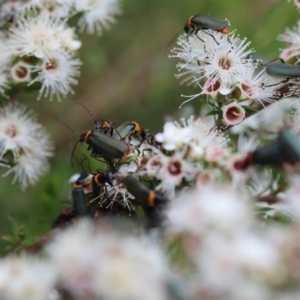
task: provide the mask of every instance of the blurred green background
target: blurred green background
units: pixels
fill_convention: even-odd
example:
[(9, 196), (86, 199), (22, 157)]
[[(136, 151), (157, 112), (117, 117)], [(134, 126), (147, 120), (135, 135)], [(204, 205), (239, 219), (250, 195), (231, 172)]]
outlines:
[[(79, 166), (71, 167), (70, 158), (71, 158), (70, 143), (74, 144), (78, 138), (62, 124), (58, 116), (63, 116), (67, 123), (77, 131), (81, 133), (93, 127), (93, 120), (81, 106), (70, 102), (79, 101), (85, 104), (97, 118), (104, 118), (112, 121), (117, 125), (127, 120), (135, 120), (153, 133), (160, 131), (166, 115), (175, 115), (182, 101), (181, 94), (193, 94), (193, 88), (180, 85), (178, 80), (174, 77), (176, 60), (167, 58), (175, 42), (167, 49), (169, 42), (182, 29), (189, 16), (196, 14), (210, 14), (219, 19), (227, 19), (231, 22), (230, 30), (236, 30), (241, 37), (247, 37), (257, 53), (271, 59), (278, 57), (278, 48), (283, 48), (284, 44), (276, 41), (276, 37), (287, 27), (295, 26), (300, 14), (291, 2), (284, 0), (173, 0), (150, 1), (132, 0), (122, 2), (123, 15), (118, 17), (116, 23), (100, 37), (83, 33), (78, 36), (84, 42), (79, 54), (83, 63), (78, 86), (74, 87), (75, 94), (59, 103), (55, 101), (49, 102), (46, 98), (36, 101), (36, 96), (20, 95), (18, 100), (37, 112), (39, 120), (49, 131), (56, 145), (56, 155), (51, 161), (51, 172), (36, 185), (21, 191), (18, 185), (10, 185), (11, 177), (2, 178), (0, 185), (0, 236), (10, 232), (8, 216), (12, 217), (20, 224), (24, 224), (28, 235), (35, 238), (49, 229), (53, 220), (66, 205), (71, 189), (68, 180), (73, 173), (82, 171)], [(192, 102), (196, 112), (199, 105), (196, 100)], [(76, 152), (79, 157), (83, 146), (77, 148)], [(0, 241), (0, 250), (3, 254), (4, 243)]]

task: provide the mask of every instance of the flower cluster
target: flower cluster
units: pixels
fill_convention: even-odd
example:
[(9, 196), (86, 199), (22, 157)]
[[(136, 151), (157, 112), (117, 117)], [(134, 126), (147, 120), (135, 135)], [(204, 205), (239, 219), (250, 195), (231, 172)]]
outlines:
[(39, 88), (38, 100), (42, 97), (56, 98), (60, 101), (61, 97), (73, 92), (72, 85), (77, 85), (77, 79), (80, 74), (79, 70), (81, 62), (76, 56), (82, 42), (77, 39), (75, 28), (71, 28), (67, 23), (68, 19), (77, 14), (81, 15), (78, 23), (81, 30), (87, 28), (88, 34), (97, 31), (100, 35), (103, 27), (108, 28), (110, 23), (114, 23), (114, 16), (121, 13), (116, 0), (95, 1), (47, 0), (14, 1), (6, 0), (0, 6), (2, 18), (12, 22), (8, 31), (2, 30), (0, 34), (0, 93), (4, 96), (10, 85), (18, 85), (23, 88), (25, 83), (28, 87)]
[(247, 112), (251, 111), (251, 107), (258, 101), (263, 107), (279, 99), (280, 95), (276, 81), (266, 73), (261, 63), (251, 57), (254, 49), (247, 49), (250, 43), (245, 39), (241, 39), (233, 32), (227, 35), (215, 31), (199, 30), (197, 34), (193, 34), (187, 38), (186, 36), (181, 36), (178, 41), (178, 46), (172, 50), (173, 54), (171, 57), (179, 58), (182, 62), (178, 63), (178, 72), (177, 77), (182, 78), (182, 82), (196, 85), (201, 91), (194, 95), (186, 96), (188, 99), (183, 102), (182, 105), (198, 97), (203, 97), (206, 101), (210, 108), (210, 114), (215, 115), (218, 123), (222, 121), (227, 125), (235, 125), (240, 123), (245, 117)]
[[(84, 171), (71, 177), (72, 190), (71, 203), (54, 221), (51, 229), (35, 243), (28, 246), (18, 241), (16, 251), (20, 249), (30, 252), (44, 250), (41, 260), (29, 255), (0, 258), (0, 295), (6, 300), (17, 299), (107, 299), (111, 300), (146, 299), (170, 300), (199, 299), (213, 300), (232, 299), (298, 299), (300, 294), (299, 282), (300, 186), (300, 109), (291, 116), (290, 105), (300, 95), (298, 74), (287, 75), (281, 70), (297, 70), (299, 29), (288, 30), (278, 38), (288, 43), (288, 48), (282, 51), (281, 57), (297, 64), (263, 64), (251, 57), (254, 50), (248, 49), (249, 43), (234, 33), (201, 25), (201, 20), (224, 24), (211, 16), (196, 15), (190, 18), (185, 25), (186, 36), (179, 37), (178, 46), (173, 49), (173, 56), (180, 59), (178, 76), (182, 81), (196, 86), (201, 92), (189, 97), (184, 103), (200, 96), (205, 96), (209, 111), (205, 117), (192, 116), (175, 121), (167, 121), (160, 133), (152, 134), (135, 121), (126, 121), (120, 125), (103, 119), (95, 120), (94, 128), (80, 135), (78, 141), (88, 147), (90, 156), (84, 159), (97, 159), (97, 169)], [(12, 79), (19, 84), (40, 85), (40, 94), (59, 97), (71, 91), (71, 85), (76, 83), (80, 63), (75, 54), (81, 44), (76, 38), (75, 30), (67, 26), (67, 18), (80, 12), (79, 29), (100, 33), (119, 11), (117, 1), (31, 0), (25, 2), (17, 1), (4, 1), (1, 13), (12, 22), (8, 35), (1, 35), (0, 54), (0, 94), (5, 95)], [(14, 181), (20, 181), (23, 188), (34, 182), (48, 170), (48, 159), (52, 154), (52, 146), (47, 134), (32, 114), (21, 105), (11, 103), (0, 110), (0, 164), (9, 168), (4, 175), (15, 172)], [(6, 241), (13, 242), (13, 238), (5, 236)], [(244, 121), (250, 114), (254, 119)]]
[(102, 222), (95, 224), (87, 220), (83, 220), (75, 227), (57, 234), (48, 246), (43, 260), (39, 260), (31, 256), (13, 257), (0, 260), (0, 290), (2, 299), (13, 300), (32, 299), (36, 300), (49, 299), (65, 299), (66, 295), (75, 299), (98, 299), (102, 298), (115, 300), (130, 299), (159, 299), (163, 300), (167, 298), (168, 291), (167, 286), (169, 279), (169, 270), (163, 253), (158, 245), (152, 244), (150, 240), (130, 234), (118, 232), (108, 222)]
[(55, 98), (59, 101), (68, 94), (73, 92), (72, 86), (77, 84), (80, 71), (81, 61), (77, 57), (77, 53), (81, 46), (81, 42), (77, 37), (76, 28), (71, 28), (68, 22), (71, 17), (78, 16), (78, 25), (81, 31), (87, 28), (88, 34), (96, 31), (101, 34), (103, 28), (108, 29), (109, 25), (115, 21), (114, 17), (121, 12), (117, 0), (76, 1), (72, 0), (5, 0), (0, 3), (0, 99), (2, 109), (0, 113), (0, 152), (1, 166), (9, 168), (4, 175), (15, 173), (13, 182), (19, 181), (23, 189), (29, 184), (33, 184), (49, 170), (48, 158), (53, 155), (53, 146), (45, 130), (36, 121), (36, 117), (30, 112), (26, 112), (25, 107), (16, 103), (15, 99), (23, 90), (32, 91), (39, 90), (37, 99), (48, 97), (51, 101)]
[(299, 296), (299, 289), (290, 287), (297, 287), (299, 280), (299, 273), (293, 269), (291, 261), (298, 255), (299, 248), (293, 240), (298, 238), (299, 223), (295, 221), (289, 231), (283, 226), (267, 226), (263, 227), (255, 219), (249, 199), (246, 194), (237, 193), (223, 186), (208, 185), (205, 189), (197, 190), (183, 194), (173, 203), (168, 212), (169, 226), (167, 230), (167, 238), (171, 244), (176, 240), (179, 254), (174, 259), (184, 277), (189, 278), (186, 282), (188, 298), (197, 299), (204, 297), (208, 299), (224, 299), (224, 295), (230, 299), (247, 299), (260, 298), (285, 299)]
[(146, 165), (145, 173), (149, 176), (153, 176), (160, 180), (160, 183), (156, 189), (163, 191), (172, 199), (175, 194), (176, 188), (180, 186), (182, 182), (193, 184), (195, 182), (201, 185), (202, 179), (205, 183), (207, 174), (206, 169), (212, 168), (213, 169), (221, 168), (229, 154), (230, 150), (227, 137), (225, 136), (214, 127), (210, 128), (209, 125), (200, 119), (195, 119), (192, 117), (187, 120), (182, 119), (182, 124), (169, 122), (165, 124), (163, 133), (160, 133), (155, 136), (156, 140), (162, 144), (160, 149), (153, 149), (151, 156)]

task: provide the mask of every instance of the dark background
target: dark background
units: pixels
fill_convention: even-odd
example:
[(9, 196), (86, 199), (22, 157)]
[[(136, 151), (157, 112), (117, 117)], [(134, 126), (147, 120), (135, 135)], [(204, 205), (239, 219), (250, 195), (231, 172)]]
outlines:
[[(28, 235), (34, 237), (48, 230), (54, 218), (66, 204), (71, 190), (68, 180), (73, 173), (80, 171), (80, 166), (71, 167), (71, 156), (70, 143), (74, 144), (78, 138), (62, 124), (58, 116), (62, 116), (71, 127), (81, 133), (93, 127), (93, 121), (89, 115), (81, 106), (70, 102), (79, 101), (85, 104), (96, 117), (111, 120), (117, 125), (127, 120), (135, 120), (154, 133), (161, 131), (165, 116), (176, 114), (182, 101), (181, 94), (193, 94), (193, 88), (180, 85), (174, 75), (176, 71), (176, 59), (169, 59), (170, 49), (176, 45), (175, 40), (168, 49), (169, 43), (182, 28), (189, 17), (195, 14), (211, 14), (218, 19), (227, 19), (231, 22), (230, 30), (236, 30), (242, 38), (247, 37), (258, 54), (263, 55), (267, 60), (278, 57), (280, 48), (285, 47), (283, 43), (276, 41), (277, 36), (287, 27), (295, 26), (300, 14), (294, 7), (293, 2), (268, 0), (172, 0), (150, 1), (132, 0), (122, 2), (123, 15), (118, 17), (116, 23), (100, 37), (94, 35), (80, 34), (79, 38), (84, 42), (79, 54), (83, 63), (78, 86), (74, 87), (75, 93), (60, 103), (56, 101), (50, 102), (44, 97), (38, 102), (35, 95), (19, 95), (19, 101), (24, 103), (30, 108), (37, 112), (39, 120), (51, 134), (56, 146), (56, 155), (51, 161), (51, 172), (37, 184), (29, 187), (23, 193), (17, 184), (10, 185), (11, 177), (1, 178), (0, 189), (0, 236), (10, 232), (9, 215), (20, 224), (24, 224)], [(197, 114), (199, 110), (199, 102), (195, 99), (192, 103)], [(76, 150), (76, 154), (80, 157), (84, 145)], [(0, 241), (0, 251), (2, 252), (4, 244)], [(77, 20), (71, 20), (73, 25)]]

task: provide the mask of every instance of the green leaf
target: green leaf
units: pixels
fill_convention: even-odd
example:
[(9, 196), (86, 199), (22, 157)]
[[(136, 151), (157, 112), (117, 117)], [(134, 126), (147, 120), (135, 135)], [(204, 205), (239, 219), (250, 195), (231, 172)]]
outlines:
[(209, 112), (204, 116), (217, 115), (219, 114), (219, 111), (218, 111), (213, 110)]

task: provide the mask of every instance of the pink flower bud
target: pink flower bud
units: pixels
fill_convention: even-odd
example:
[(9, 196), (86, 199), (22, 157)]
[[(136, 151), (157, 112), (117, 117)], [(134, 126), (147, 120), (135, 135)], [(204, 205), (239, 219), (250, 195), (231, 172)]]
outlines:
[(223, 118), (225, 122), (229, 125), (236, 125), (238, 124), (244, 119), (245, 115), (245, 111), (243, 107), (237, 103), (235, 102), (234, 102), (227, 105), (222, 108), (223, 112)]
[(11, 69), (11, 76), (14, 81), (19, 82), (26, 82), (30, 80), (31, 78), (31, 66), (28, 64), (20, 61), (13, 65)]
[(203, 90), (204, 94), (211, 95), (216, 95), (220, 89), (221, 88), (221, 84), (220, 81), (215, 79), (216, 78), (211, 77), (209, 78), (208, 78), (203, 87)]

